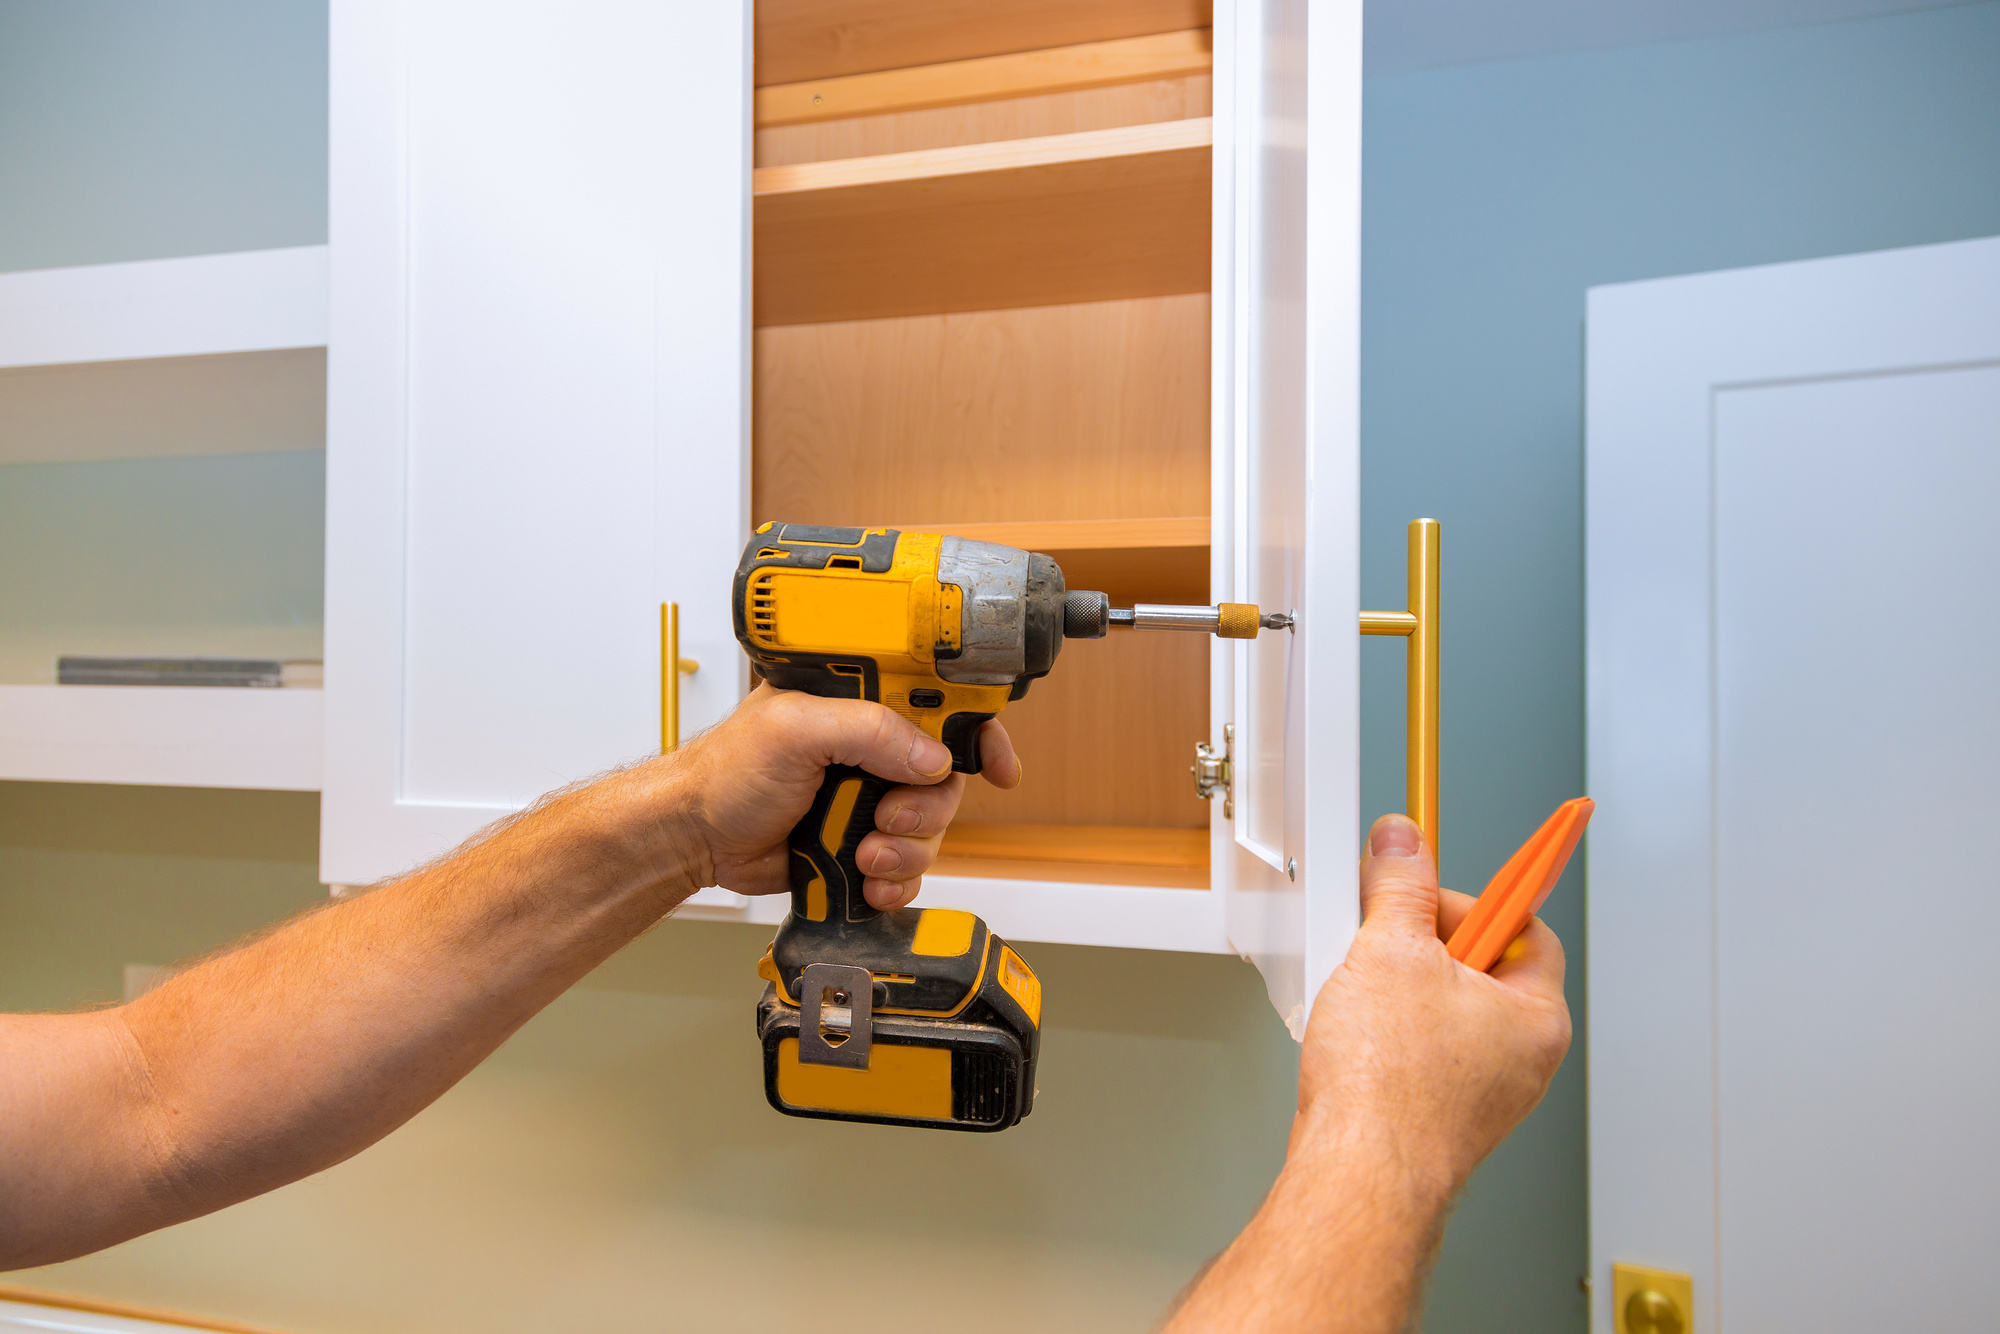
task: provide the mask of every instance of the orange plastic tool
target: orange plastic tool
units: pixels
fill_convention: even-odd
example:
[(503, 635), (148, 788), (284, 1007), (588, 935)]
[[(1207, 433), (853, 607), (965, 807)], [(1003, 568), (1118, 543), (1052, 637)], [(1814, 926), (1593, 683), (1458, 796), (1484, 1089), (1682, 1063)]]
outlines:
[(1563, 803), (1491, 879), (1471, 910), (1446, 943), (1450, 956), (1481, 972), (1490, 970), (1543, 904), (1565, 868), (1595, 809), (1590, 798), (1577, 798)]

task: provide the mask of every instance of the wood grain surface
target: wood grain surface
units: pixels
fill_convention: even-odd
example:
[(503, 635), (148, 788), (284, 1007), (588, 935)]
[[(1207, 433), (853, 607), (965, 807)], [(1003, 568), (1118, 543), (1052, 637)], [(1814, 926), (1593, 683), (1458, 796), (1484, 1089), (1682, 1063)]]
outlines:
[(754, 172), (755, 248), (754, 320), (761, 326), (1094, 301), (1206, 291), (1210, 271), (1209, 120), (1200, 119), (762, 168)]
[(899, 523), (886, 526), (921, 532), (947, 531), (962, 538), (1000, 543), (1028, 549), (1075, 551), (1136, 548), (1204, 547), (1209, 544), (1210, 521), (1206, 515), (1194, 517), (1038, 521), (1032, 520), (977, 524), (940, 525), (923, 523)]
[(1192, 296), (762, 329), (755, 334), (753, 519), (846, 524), (914, 520), (937, 524), (1182, 517), (1210, 512), (1208, 297)]
[(1207, 73), (1212, 69), (1212, 35), (1203, 28), (966, 60), (760, 87), (755, 92), (754, 109), (756, 127), (800, 124), (1071, 91)]
[(1019, 880), (1047, 881), (1200, 890), (1210, 889), (1210, 871), (1205, 861), (1200, 867), (1186, 868), (1094, 862), (1069, 862), (1012, 858), (970, 857), (939, 855), (929, 874)]
[(1206, 27), (1212, 22), (1208, 0), (759, 0), (755, 7), (755, 83), (761, 86)]
[(969, 783), (960, 816), (969, 821), (1206, 828), (1209, 805), (1195, 796), (1190, 770), (1197, 742), (1208, 739), (1208, 637), (1196, 634), (1119, 630), (1101, 640), (1067, 641), (1048, 677), (1035, 681), (1024, 699), (1009, 705), (1001, 716), (1023, 761), (1023, 784), (1005, 793), (976, 780)]
[(1054, 558), (1063, 570), (1067, 588), (1106, 592), (1114, 606), (1128, 606), (1136, 602), (1212, 604), (1209, 562), (1209, 518), (1202, 516), (1178, 518), (1045, 521), (979, 524), (897, 523), (881, 524), (869, 519), (865, 526), (887, 526), (909, 531), (939, 532), (1041, 552)]
[(755, 136), (755, 163), (759, 167), (1045, 136), (1210, 116), (1212, 79), (1203, 74), (1166, 78), (1125, 85), (1016, 97), (1004, 101), (950, 106), (757, 129)]
[(1126, 607), (1138, 602), (1210, 605), (1219, 599), (1211, 590), (1209, 547), (1176, 546), (1070, 550), (1057, 547), (1033, 548), (1054, 558), (1063, 571), (1067, 588), (1105, 592), (1114, 606)]
[(1208, 829), (1131, 826), (1074, 825), (954, 820), (943, 840), (942, 853), (955, 856), (1188, 868), (1205, 867), (1208, 861)]

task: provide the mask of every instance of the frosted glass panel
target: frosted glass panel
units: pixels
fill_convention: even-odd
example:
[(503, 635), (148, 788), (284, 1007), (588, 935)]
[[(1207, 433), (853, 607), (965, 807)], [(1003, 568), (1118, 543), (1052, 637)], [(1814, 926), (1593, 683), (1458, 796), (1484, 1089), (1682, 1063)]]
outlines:
[(318, 658), (322, 644), (325, 487), (323, 451), (0, 466), (0, 684), (53, 684), (60, 653)]

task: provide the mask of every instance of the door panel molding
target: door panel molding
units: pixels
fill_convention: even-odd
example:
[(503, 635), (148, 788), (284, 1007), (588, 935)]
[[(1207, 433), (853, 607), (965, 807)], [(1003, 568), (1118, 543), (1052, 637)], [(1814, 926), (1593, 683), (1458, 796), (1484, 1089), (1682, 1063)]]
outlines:
[(2000, 239), (1964, 242), (1592, 289), (1588, 296), (1586, 489), (1588, 789), (1599, 804), (1588, 847), (1589, 1069), (1593, 1330), (1612, 1330), (1610, 1265), (1617, 1260), (1692, 1273), (1695, 1328), (1715, 1332), (1721, 1325), (1718, 1131), (1716, 438), (1719, 395), (1734, 389), (1950, 367), (2000, 356)]

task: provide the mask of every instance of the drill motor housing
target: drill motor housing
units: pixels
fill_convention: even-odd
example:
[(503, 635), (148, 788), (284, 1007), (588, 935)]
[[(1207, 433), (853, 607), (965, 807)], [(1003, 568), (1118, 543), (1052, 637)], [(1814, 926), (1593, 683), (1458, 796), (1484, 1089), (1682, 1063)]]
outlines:
[[(791, 838), (792, 909), (757, 969), (768, 983), (756, 1011), (768, 1100), (786, 1114), (976, 1131), (1004, 1130), (1032, 1109), (1041, 1006), (1041, 985), (1022, 957), (972, 913), (939, 908), (875, 910), (864, 899), (855, 853), (891, 783), (857, 768), (834, 766)], [(1065, 637), (1101, 637), (1109, 614), (1103, 593), (1069, 593), (1053, 559), (997, 544), (895, 530), (766, 523), (753, 535), (736, 572), (732, 601), (736, 635), (759, 672), (775, 687), (882, 703), (948, 746), (955, 772), (980, 771), (979, 729), (1051, 669)]]

